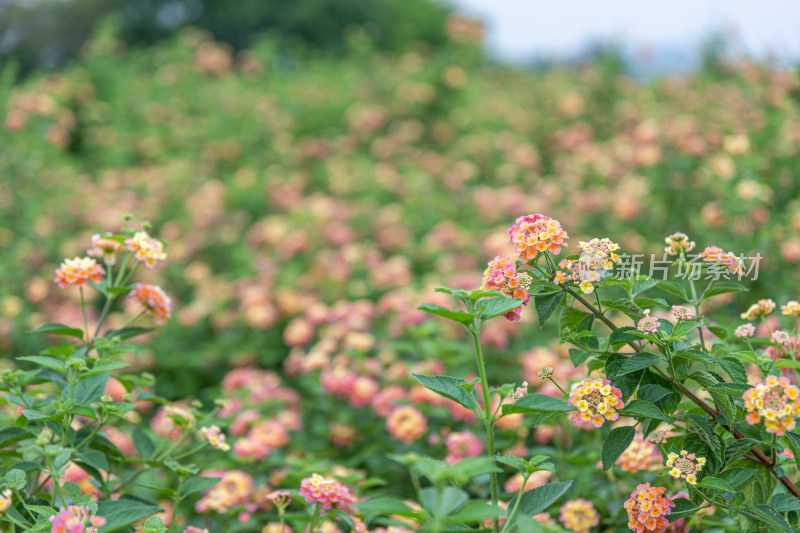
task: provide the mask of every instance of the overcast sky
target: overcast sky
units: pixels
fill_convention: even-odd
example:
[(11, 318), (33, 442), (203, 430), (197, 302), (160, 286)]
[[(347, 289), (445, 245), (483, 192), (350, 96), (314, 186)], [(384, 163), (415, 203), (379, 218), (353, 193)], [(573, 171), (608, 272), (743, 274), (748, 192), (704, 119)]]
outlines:
[(494, 55), (511, 61), (543, 56), (570, 56), (598, 38), (608, 38), (637, 48), (641, 46), (679, 48), (695, 51), (705, 36), (716, 30), (734, 34), (739, 47), (760, 58), (771, 54), (783, 59), (800, 59), (800, 0), (452, 0), (461, 11), (478, 16), (488, 25), (487, 45)]

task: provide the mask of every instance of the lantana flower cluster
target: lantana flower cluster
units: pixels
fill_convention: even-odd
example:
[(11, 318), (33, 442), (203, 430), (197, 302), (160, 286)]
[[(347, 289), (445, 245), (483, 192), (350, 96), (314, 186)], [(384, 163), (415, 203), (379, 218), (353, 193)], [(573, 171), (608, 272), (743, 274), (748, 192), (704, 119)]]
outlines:
[(747, 414), (745, 418), (748, 423), (752, 425), (758, 424), (763, 418), (766, 432), (780, 436), (795, 428), (795, 418), (800, 415), (800, 390), (796, 385), (792, 385), (786, 377), (778, 377), (770, 375), (764, 381), (747, 390), (742, 396)]
[(309, 477), (302, 480), (299, 493), (310, 504), (320, 503), (322, 510), (328, 510), (335, 507), (347, 511), (351, 510), (356, 501), (355, 497), (348, 487), (336, 480), (331, 478), (326, 478), (316, 473)]
[(152, 237), (145, 231), (138, 231), (132, 237), (125, 240), (125, 247), (130, 251), (134, 252), (134, 257), (139, 261), (144, 263), (148, 268), (152, 268), (161, 262), (166, 261), (167, 255), (164, 251), (164, 246), (162, 242), (157, 239)]
[(599, 523), (600, 515), (595, 509), (592, 503), (580, 497), (579, 499), (568, 501), (560, 508), (560, 513), (559, 520), (565, 528), (578, 533), (589, 533), (592, 527)]
[(520, 260), (527, 262), (535, 258), (541, 252), (548, 251), (555, 255), (559, 254), (562, 246), (566, 246), (568, 235), (562, 228), (560, 222), (542, 214), (536, 214), (518, 217), (514, 225), (509, 228), (510, 241), (519, 255)]
[(665, 496), (666, 489), (662, 487), (651, 487), (649, 483), (639, 484), (624, 505), (628, 515), (628, 528), (639, 533), (662, 533), (668, 528), (669, 522), (667, 518), (675, 504), (671, 499)]
[(745, 320), (752, 320), (770, 314), (775, 308), (775, 302), (770, 299), (762, 299), (749, 307), (748, 310), (741, 314), (740, 317)]
[(793, 300), (783, 305), (779, 306), (783, 315), (795, 317), (800, 316), (800, 302)]
[(115, 265), (117, 255), (125, 251), (125, 246), (119, 241), (112, 238), (110, 234), (100, 235), (96, 234), (91, 237), (91, 247), (87, 251), (87, 255), (91, 257), (102, 259), (106, 265)]
[(657, 446), (649, 442), (645, 441), (641, 435), (637, 435), (626, 450), (621, 454), (616, 463), (624, 471), (632, 473), (650, 470), (662, 461), (662, 456)]
[(576, 260), (565, 259), (559, 262), (559, 267), (565, 270), (556, 273), (555, 282), (561, 284), (571, 281), (578, 285), (582, 292), (586, 294), (592, 293), (595, 288), (594, 284), (602, 280), (605, 274), (614, 268), (614, 264), (620, 261), (616, 252), (619, 248), (618, 244), (607, 238), (600, 239), (595, 238), (589, 241), (582, 241), (578, 244), (581, 251), (580, 257)]
[(605, 421), (616, 421), (619, 417), (618, 411), (624, 407), (621, 390), (611, 384), (609, 380), (587, 378), (581, 382), (574, 385), (567, 403), (579, 409), (570, 413), (570, 420), (579, 427), (584, 426), (588, 423), (597, 428), (601, 427)]
[[(501, 292), (508, 297), (515, 298), (519, 298), (523, 300), (523, 305), (527, 305), (530, 300), (530, 296), (528, 292), (532, 281), (530, 275), (524, 272), (518, 273), (514, 262), (507, 258), (502, 258), (498, 256), (489, 263), (483, 275), (481, 290), (496, 290)], [(522, 307), (522, 305), (504, 314), (505, 317), (513, 321), (519, 320)]]
[(669, 255), (673, 256), (678, 255), (681, 253), (687, 253), (694, 249), (696, 244), (694, 241), (690, 241), (688, 237), (685, 233), (677, 232), (665, 238), (665, 242), (667, 246), (664, 251)]
[(65, 508), (61, 508), (58, 513), (49, 517), (51, 524), (52, 522), (51, 533), (81, 533), (91, 528), (99, 528), (106, 524), (106, 518), (99, 516), (95, 516), (88, 507), (75, 505), (72, 505)]
[(234, 508), (245, 505), (253, 492), (253, 478), (248, 474), (240, 470), (211, 470), (202, 474), (214, 477), (221, 477), (220, 481), (203, 496), (195, 505), (195, 510), (199, 513), (205, 513), (211, 511), (223, 514)]
[(705, 249), (700, 255), (704, 262), (715, 264), (719, 264), (727, 268), (728, 271), (732, 274), (744, 275), (744, 272), (742, 266), (742, 259), (734, 254), (733, 252), (726, 252), (720, 248), (715, 246), (710, 246)]
[(696, 474), (701, 471), (706, 463), (706, 457), (697, 457), (695, 453), (691, 453), (686, 450), (681, 450), (679, 455), (673, 452), (669, 453), (667, 457), (666, 466), (671, 467), (669, 474), (676, 479), (685, 479), (688, 483), (692, 485), (696, 484), (697, 480)]
[(72, 259), (66, 259), (55, 271), (55, 282), (60, 288), (64, 288), (71, 284), (81, 288), (88, 282), (99, 284), (106, 272), (104, 268), (93, 259), (89, 257), (76, 257)]
[(143, 308), (145, 312), (151, 316), (156, 324), (162, 325), (171, 317), (172, 309), (172, 301), (159, 286), (139, 283), (129, 292), (129, 299)]

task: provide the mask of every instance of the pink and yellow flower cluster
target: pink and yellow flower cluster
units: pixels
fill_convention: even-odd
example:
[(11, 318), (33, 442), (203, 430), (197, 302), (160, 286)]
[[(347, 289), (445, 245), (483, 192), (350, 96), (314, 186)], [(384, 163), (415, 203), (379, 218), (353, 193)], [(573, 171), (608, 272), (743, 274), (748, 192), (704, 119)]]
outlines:
[(616, 462), (623, 471), (633, 473), (650, 470), (657, 464), (661, 462), (662, 458), (661, 454), (657, 446), (643, 439), (642, 435), (637, 435), (633, 441), (625, 451), (619, 457)]
[(91, 528), (97, 528), (105, 525), (106, 519), (99, 516), (95, 516), (89, 508), (84, 506), (71, 505), (65, 508), (61, 508), (57, 514), (49, 517), (51, 524), (51, 533), (81, 533)]
[(560, 222), (542, 214), (536, 214), (518, 217), (514, 225), (509, 228), (510, 241), (515, 247), (520, 259), (524, 262), (532, 260), (541, 252), (548, 251), (555, 255), (559, 254), (562, 246), (566, 246), (568, 235), (562, 228)]
[(568, 403), (578, 409), (570, 414), (570, 419), (576, 426), (584, 426), (588, 423), (597, 428), (601, 427), (605, 421), (616, 421), (619, 417), (618, 410), (624, 407), (621, 390), (611, 384), (609, 380), (587, 378), (581, 382), (574, 385), (569, 398)]
[(706, 462), (706, 457), (697, 457), (695, 453), (690, 453), (686, 450), (681, 450), (679, 454), (673, 453), (669, 453), (667, 457), (666, 466), (671, 468), (669, 474), (676, 479), (685, 479), (690, 485), (695, 485), (697, 481), (696, 474), (701, 471)]
[(559, 520), (565, 528), (578, 533), (589, 533), (590, 529), (599, 523), (600, 516), (591, 503), (583, 498), (567, 501), (560, 509), (560, 513)]
[[(496, 290), (501, 292), (508, 297), (515, 298), (519, 298), (523, 300), (523, 305), (527, 305), (530, 300), (530, 296), (528, 292), (532, 280), (529, 274), (524, 272), (518, 273), (514, 262), (507, 258), (502, 258), (498, 256), (489, 263), (483, 275), (481, 289), (484, 290)], [(522, 307), (522, 305), (504, 314), (505, 317), (513, 321), (519, 320)]]
[(299, 493), (310, 504), (318, 503), (324, 511), (335, 507), (347, 511), (351, 510), (356, 501), (355, 497), (348, 487), (334, 479), (330, 478), (326, 478), (316, 473), (309, 477), (302, 480)]
[(800, 416), (800, 390), (796, 385), (792, 385), (786, 377), (778, 377), (770, 375), (764, 382), (760, 383), (749, 389), (742, 395), (747, 413), (746, 420), (751, 425), (757, 424), (763, 419), (766, 432), (780, 436), (795, 428), (795, 418)]
[(100, 283), (106, 272), (102, 266), (97, 264), (94, 259), (87, 257), (82, 258), (76, 257), (72, 259), (66, 259), (55, 271), (56, 276), (54, 281), (60, 288), (64, 288), (71, 284), (80, 287), (84, 286), (87, 282)]

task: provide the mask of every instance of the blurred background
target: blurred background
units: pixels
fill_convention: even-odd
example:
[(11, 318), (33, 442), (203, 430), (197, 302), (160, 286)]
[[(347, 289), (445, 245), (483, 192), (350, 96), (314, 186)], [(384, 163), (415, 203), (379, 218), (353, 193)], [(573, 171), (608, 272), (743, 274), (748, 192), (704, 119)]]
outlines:
[[(459, 365), (458, 347), (422, 342), (443, 335), (441, 324), (425, 322), (416, 308), (438, 286), (477, 287), (487, 260), (511, 253), (505, 230), (518, 215), (540, 211), (560, 220), (573, 240), (609, 236), (630, 253), (660, 253), (665, 235), (683, 230), (702, 248), (713, 244), (738, 254), (765, 256), (751, 293), (719, 297), (722, 319), (734, 323), (753, 298), (796, 299), (800, 238), (800, 86), (796, 69), (800, 54), (800, 9), (794, 1), (677, 1), (655, 4), (632, 1), (461, 0), (450, 5), (428, 0), (239, 0), (0, 0), (0, 351), (6, 356), (32, 353), (42, 342), (25, 331), (44, 322), (79, 323), (78, 292), (55, 288), (52, 270), (65, 258), (85, 254), (92, 234), (120, 229), (124, 212), (152, 223), (153, 233), (168, 243), (169, 267), (145, 273), (174, 297), (174, 317), (131, 362), (158, 374), (166, 397), (202, 396), (232, 364), (291, 369), (325, 335), (366, 334), (348, 353), (376, 356), (383, 362), (423, 360), (433, 354), (447, 365)], [(530, 309), (521, 328), (500, 323), (486, 333), (493, 350), (511, 359), (550, 335), (537, 332)], [(112, 325), (127, 320), (122, 307), (111, 316)]]

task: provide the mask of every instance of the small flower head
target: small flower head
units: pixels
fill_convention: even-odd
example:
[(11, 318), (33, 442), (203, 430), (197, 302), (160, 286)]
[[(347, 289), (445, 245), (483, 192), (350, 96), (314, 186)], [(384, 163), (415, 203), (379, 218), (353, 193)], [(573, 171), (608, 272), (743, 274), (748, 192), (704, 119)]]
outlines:
[(76, 257), (72, 259), (66, 259), (55, 271), (56, 276), (54, 281), (60, 288), (64, 288), (71, 284), (81, 287), (90, 281), (93, 283), (100, 283), (105, 272), (102, 266), (97, 264), (95, 259), (87, 257), (82, 258)]
[(299, 493), (310, 504), (319, 503), (324, 511), (336, 507), (346, 511), (350, 510), (355, 503), (355, 497), (348, 487), (334, 479), (327, 478), (315, 473), (310, 477), (306, 478), (301, 481), (301, 487)]
[(99, 528), (106, 524), (106, 519), (102, 517), (93, 515), (88, 507), (75, 505), (71, 505), (65, 508), (61, 508), (57, 514), (49, 517), (50, 522), (52, 523), (51, 532), (56, 533), (75, 533), (88, 532), (93, 528)]
[(785, 346), (790, 345), (792, 341), (791, 337), (788, 332), (781, 330), (776, 330), (772, 333), (771, 337), (771, 341), (781, 346)]
[(292, 497), (290, 493), (286, 491), (282, 491), (273, 491), (267, 495), (267, 499), (280, 510), (284, 510), (292, 501)]
[[(483, 275), (481, 289), (484, 290), (496, 290), (501, 292), (510, 298), (519, 298), (523, 300), (523, 305), (527, 305), (530, 300), (530, 295), (527, 293), (531, 283), (531, 277), (526, 273), (518, 273), (514, 262), (507, 258), (500, 258), (499, 256), (490, 261)], [(512, 321), (519, 320), (522, 307), (522, 305), (504, 314), (506, 318)]]
[(695, 315), (693, 310), (685, 306), (674, 305), (672, 308), (673, 317), (677, 320), (686, 320), (686, 321), (694, 319)]
[(582, 241), (578, 244), (581, 251), (580, 257), (574, 260), (568, 259), (560, 260), (559, 267), (565, 270), (557, 272), (554, 281), (559, 284), (572, 281), (586, 294), (592, 293), (595, 289), (595, 284), (603, 279), (620, 259), (617, 253), (619, 245), (606, 238), (601, 239), (595, 238), (589, 241)]
[(152, 237), (145, 231), (140, 231), (135, 233), (132, 237), (125, 240), (125, 247), (130, 251), (134, 252), (134, 257), (145, 264), (149, 269), (166, 260), (167, 255), (164, 251), (164, 247), (162, 242)]
[(413, 407), (405, 405), (395, 408), (387, 418), (386, 427), (390, 434), (396, 439), (409, 444), (424, 434), (427, 430), (427, 421), (423, 414), (418, 410)]
[(745, 320), (752, 320), (770, 314), (775, 308), (775, 302), (770, 299), (762, 299), (750, 306), (747, 311), (741, 314), (740, 317)]
[(512, 402), (516, 402), (518, 400), (523, 396), (528, 395), (528, 382), (524, 381), (520, 387), (517, 387), (511, 397)]
[(0, 495), (0, 516), (6, 512), (11, 506), (12, 502), (12, 491), (9, 489), (5, 489)]
[(788, 302), (784, 305), (781, 306), (781, 311), (783, 315), (795, 317), (800, 316), (800, 302), (792, 300)]
[(446, 437), (445, 442), (447, 449), (447, 456), (444, 458), (446, 463), (453, 464), (469, 457), (473, 457), (479, 455), (483, 450), (483, 443), (474, 433), (467, 431), (461, 432), (452, 432)]
[(657, 446), (643, 439), (641, 435), (637, 435), (635, 439), (617, 460), (616, 462), (623, 471), (633, 473), (650, 470), (662, 461), (662, 457)]
[(110, 265), (115, 265), (117, 255), (125, 251), (125, 246), (120, 242), (112, 238), (110, 234), (99, 235), (95, 233), (91, 240), (91, 248), (87, 251), (87, 255), (96, 258), (102, 259), (105, 264)]
[(647, 438), (647, 441), (651, 443), (656, 445), (666, 443), (667, 439), (666, 435), (666, 431), (662, 430), (652, 432)]
[(780, 436), (795, 428), (795, 418), (800, 415), (800, 389), (795, 385), (790, 384), (788, 379), (784, 377), (778, 377), (770, 375), (764, 382), (760, 383), (749, 389), (742, 396), (747, 414), (745, 418), (748, 423), (752, 425), (758, 424), (763, 419), (766, 432)]
[(680, 454), (673, 453), (669, 453), (666, 462), (666, 466), (671, 468), (669, 474), (676, 479), (685, 479), (689, 484), (696, 485), (696, 474), (701, 471), (706, 462), (705, 457), (696, 457), (695, 453), (690, 453), (686, 450), (681, 450)]
[(551, 378), (553, 376), (554, 370), (552, 367), (545, 367), (536, 375), (542, 380)]
[(644, 316), (637, 324), (637, 330), (644, 333), (657, 333), (659, 326), (659, 319), (650, 316), (650, 310), (646, 309), (644, 312)]
[(690, 240), (686, 234), (679, 232), (677, 232), (665, 238), (665, 242), (667, 246), (664, 251), (669, 255), (674, 256), (679, 254), (682, 252), (687, 253), (695, 248), (695, 242)]
[(721, 248), (714, 246), (706, 248), (700, 255), (704, 262), (724, 265), (730, 273), (733, 274), (743, 275), (744, 273), (742, 266), (742, 259), (734, 254), (733, 252), (724, 252)]
[(600, 516), (591, 503), (583, 498), (567, 501), (560, 509), (560, 513), (559, 520), (565, 528), (578, 533), (588, 533), (590, 529), (599, 523)]
[(666, 517), (671, 514), (671, 508), (675, 505), (671, 499), (665, 496), (666, 489), (662, 487), (651, 487), (649, 483), (638, 485), (624, 505), (628, 515), (628, 528), (639, 533), (663, 533), (669, 526), (669, 522)]
[(527, 262), (533, 259), (541, 252), (548, 251), (555, 255), (559, 254), (562, 246), (566, 245), (567, 234), (562, 228), (559, 222), (547, 216), (539, 214), (518, 217), (514, 225), (509, 228), (510, 242), (514, 245), (521, 261)]
[(254, 486), (252, 477), (248, 474), (239, 470), (222, 471), (218, 470), (211, 470), (204, 474), (222, 478), (219, 482), (204, 495), (195, 505), (195, 510), (199, 513), (205, 513), (211, 511), (223, 514), (230, 510), (246, 503), (252, 494)]
[(230, 451), (230, 446), (226, 441), (226, 437), (217, 425), (202, 427), (199, 432), (200, 436), (210, 444), (213, 448), (224, 451)]
[(619, 418), (618, 410), (622, 409), (624, 405), (620, 389), (611, 385), (609, 380), (604, 380), (588, 378), (573, 386), (568, 404), (578, 409), (570, 413), (570, 419), (576, 426), (583, 427), (589, 423), (596, 428), (601, 427), (606, 420), (613, 422)]
[(734, 335), (739, 338), (749, 338), (754, 336), (755, 332), (755, 328), (751, 323), (746, 323), (739, 326), (735, 329)]
[(156, 324), (162, 325), (171, 317), (172, 301), (159, 286), (137, 283), (133, 290), (129, 293), (129, 299), (135, 302), (144, 308), (147, 313), (151, 316)]

